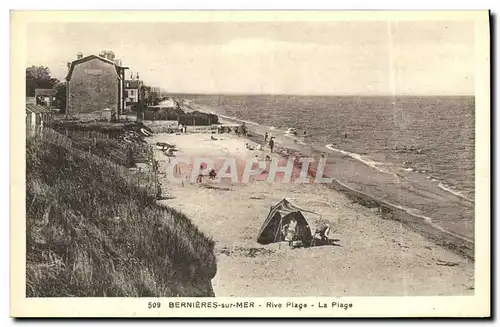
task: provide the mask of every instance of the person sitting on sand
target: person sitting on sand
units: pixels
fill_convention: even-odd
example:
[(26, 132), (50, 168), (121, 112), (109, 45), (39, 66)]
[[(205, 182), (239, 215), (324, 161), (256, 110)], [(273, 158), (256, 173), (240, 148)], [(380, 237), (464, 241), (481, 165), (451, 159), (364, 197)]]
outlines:
[(316, 228), (313, 237), (313, 241), (311, 245), (313, 245), (318, 237), (321, 242), (320, 245), (330, 244), (329, 238), (329, 234), (331, 229), (329, 225), (323, 222), (318, 226)]
[(211, 179), (215, 179), (216, 177), (216, 173), (215, 169), (211, 169), (213, 170), (210, 170), (209, 174), (209, 178)]
[(324, 224), (319, 230), (318, 233), (320, 237), (323, 242), (328, 242), (328, 237), (330, 230), (330, 226), (328, 224)]

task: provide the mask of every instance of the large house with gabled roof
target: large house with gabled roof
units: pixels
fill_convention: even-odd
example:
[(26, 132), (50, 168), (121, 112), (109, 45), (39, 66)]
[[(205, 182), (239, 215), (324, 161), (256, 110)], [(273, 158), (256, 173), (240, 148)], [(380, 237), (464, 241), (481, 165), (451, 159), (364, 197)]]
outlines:
[(89, 55), (85, 57), (80, 53), (77, 54), (77, 60), (68, 63), (68, 73), (66, 77), (67, 85), (67, 92), (66, 115), (71, 116), (85, 115), (102, 112), (105, 109), (111, 109), (116, 116), (120, 115), (125, 107), (126, 96), (124, 92), (125, 72), (128, 68), (123, 66), (120, 60), (115, 60), (115, 56), (113, 52), (109, 51), (102, 51), (97, 55)]

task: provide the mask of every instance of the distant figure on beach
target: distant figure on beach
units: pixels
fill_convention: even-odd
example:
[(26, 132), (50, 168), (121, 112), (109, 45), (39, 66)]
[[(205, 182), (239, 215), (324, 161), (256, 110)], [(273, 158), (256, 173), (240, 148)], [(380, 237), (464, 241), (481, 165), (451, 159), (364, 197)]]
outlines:
[(304, 134), (304, 138), (305, 137), (307, 133), (304, 129), (303, 136)]
[(274, 141), (272, 137), (269, 142), (269, 146), (272, 154), (274, 146)]
[(266, 131), (264, 138), (265, 137), (264, 143), (265, 141), (266, 143), (268, 138), (268, 134)]
[(347, 133), (345, 133), (344, 136), (345, 139), (347, 139)]
[(197, 180), (198, 181), (196, 182), (201, 184), (202, 183), (202, 179), (203, 175), (204, 166), (202, 163), (200, 166), (200, 169)]

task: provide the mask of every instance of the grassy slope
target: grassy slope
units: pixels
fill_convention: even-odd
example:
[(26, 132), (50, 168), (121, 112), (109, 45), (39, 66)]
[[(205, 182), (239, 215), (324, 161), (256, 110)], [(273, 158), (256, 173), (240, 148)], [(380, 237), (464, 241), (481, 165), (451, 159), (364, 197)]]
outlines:
[(26, 173), (27, 265), (26, 269), (27, 287), (27, 296), (133, 296), (213, 296), (211, 281), (217, 271), (212, 241), (208, 239), (182, 214), (168, 208), (160, 207), (139, 188), (130, 184), (111, 166), (105, 167), (82, 157), (73, 150), (36, 140), (28, 140)]

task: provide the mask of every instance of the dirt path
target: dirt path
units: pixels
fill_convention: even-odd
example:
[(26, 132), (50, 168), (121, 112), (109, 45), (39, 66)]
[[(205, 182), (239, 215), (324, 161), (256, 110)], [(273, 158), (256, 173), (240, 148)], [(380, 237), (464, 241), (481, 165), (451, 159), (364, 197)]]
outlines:
[[(161, 176), (163, 186), (174, 198), (160, 202), (183, 212), (205, 233), (215, 240), (218, 260), (218, 271), (213, 283), (216, 296), (345, 296), (456, 295), (473, 294), (474, 264), (451, 252), (435, 245), (415, 232), (407, 229), (400, 223), (383, 219), (375, 212), (351, 201), (337, 191), (323, 185), (309, 184), (270, 183), (266, 181), (256, 181), (245, 184), (225, 184), (223, 189), (215, 189), (190, 183), (178, 184), (168, 184), (165, 178)], [(320, 216), (332, 225), (337, 246), (326, 246), (298, 249), (292, 249), (282, 244), (263, 246), (256, 242), (257, 234), (271, 207), (283, 198), (304, 209), (312, 211), (319, 215), (305, 214), (311, 226)], [(249, 158), (255, 155), (266, 156), (266, 152), (245, 150), (245, 139), (223, 134), (215, 142), (206, 134), (173, 135), (156, 134), (153, 141), (174, 143), (179, 150), (177, 157), (207, 156)], [(167, 158), (157, 150), (157, 158), (160, 162), (160, 171), (167, 171)]]

